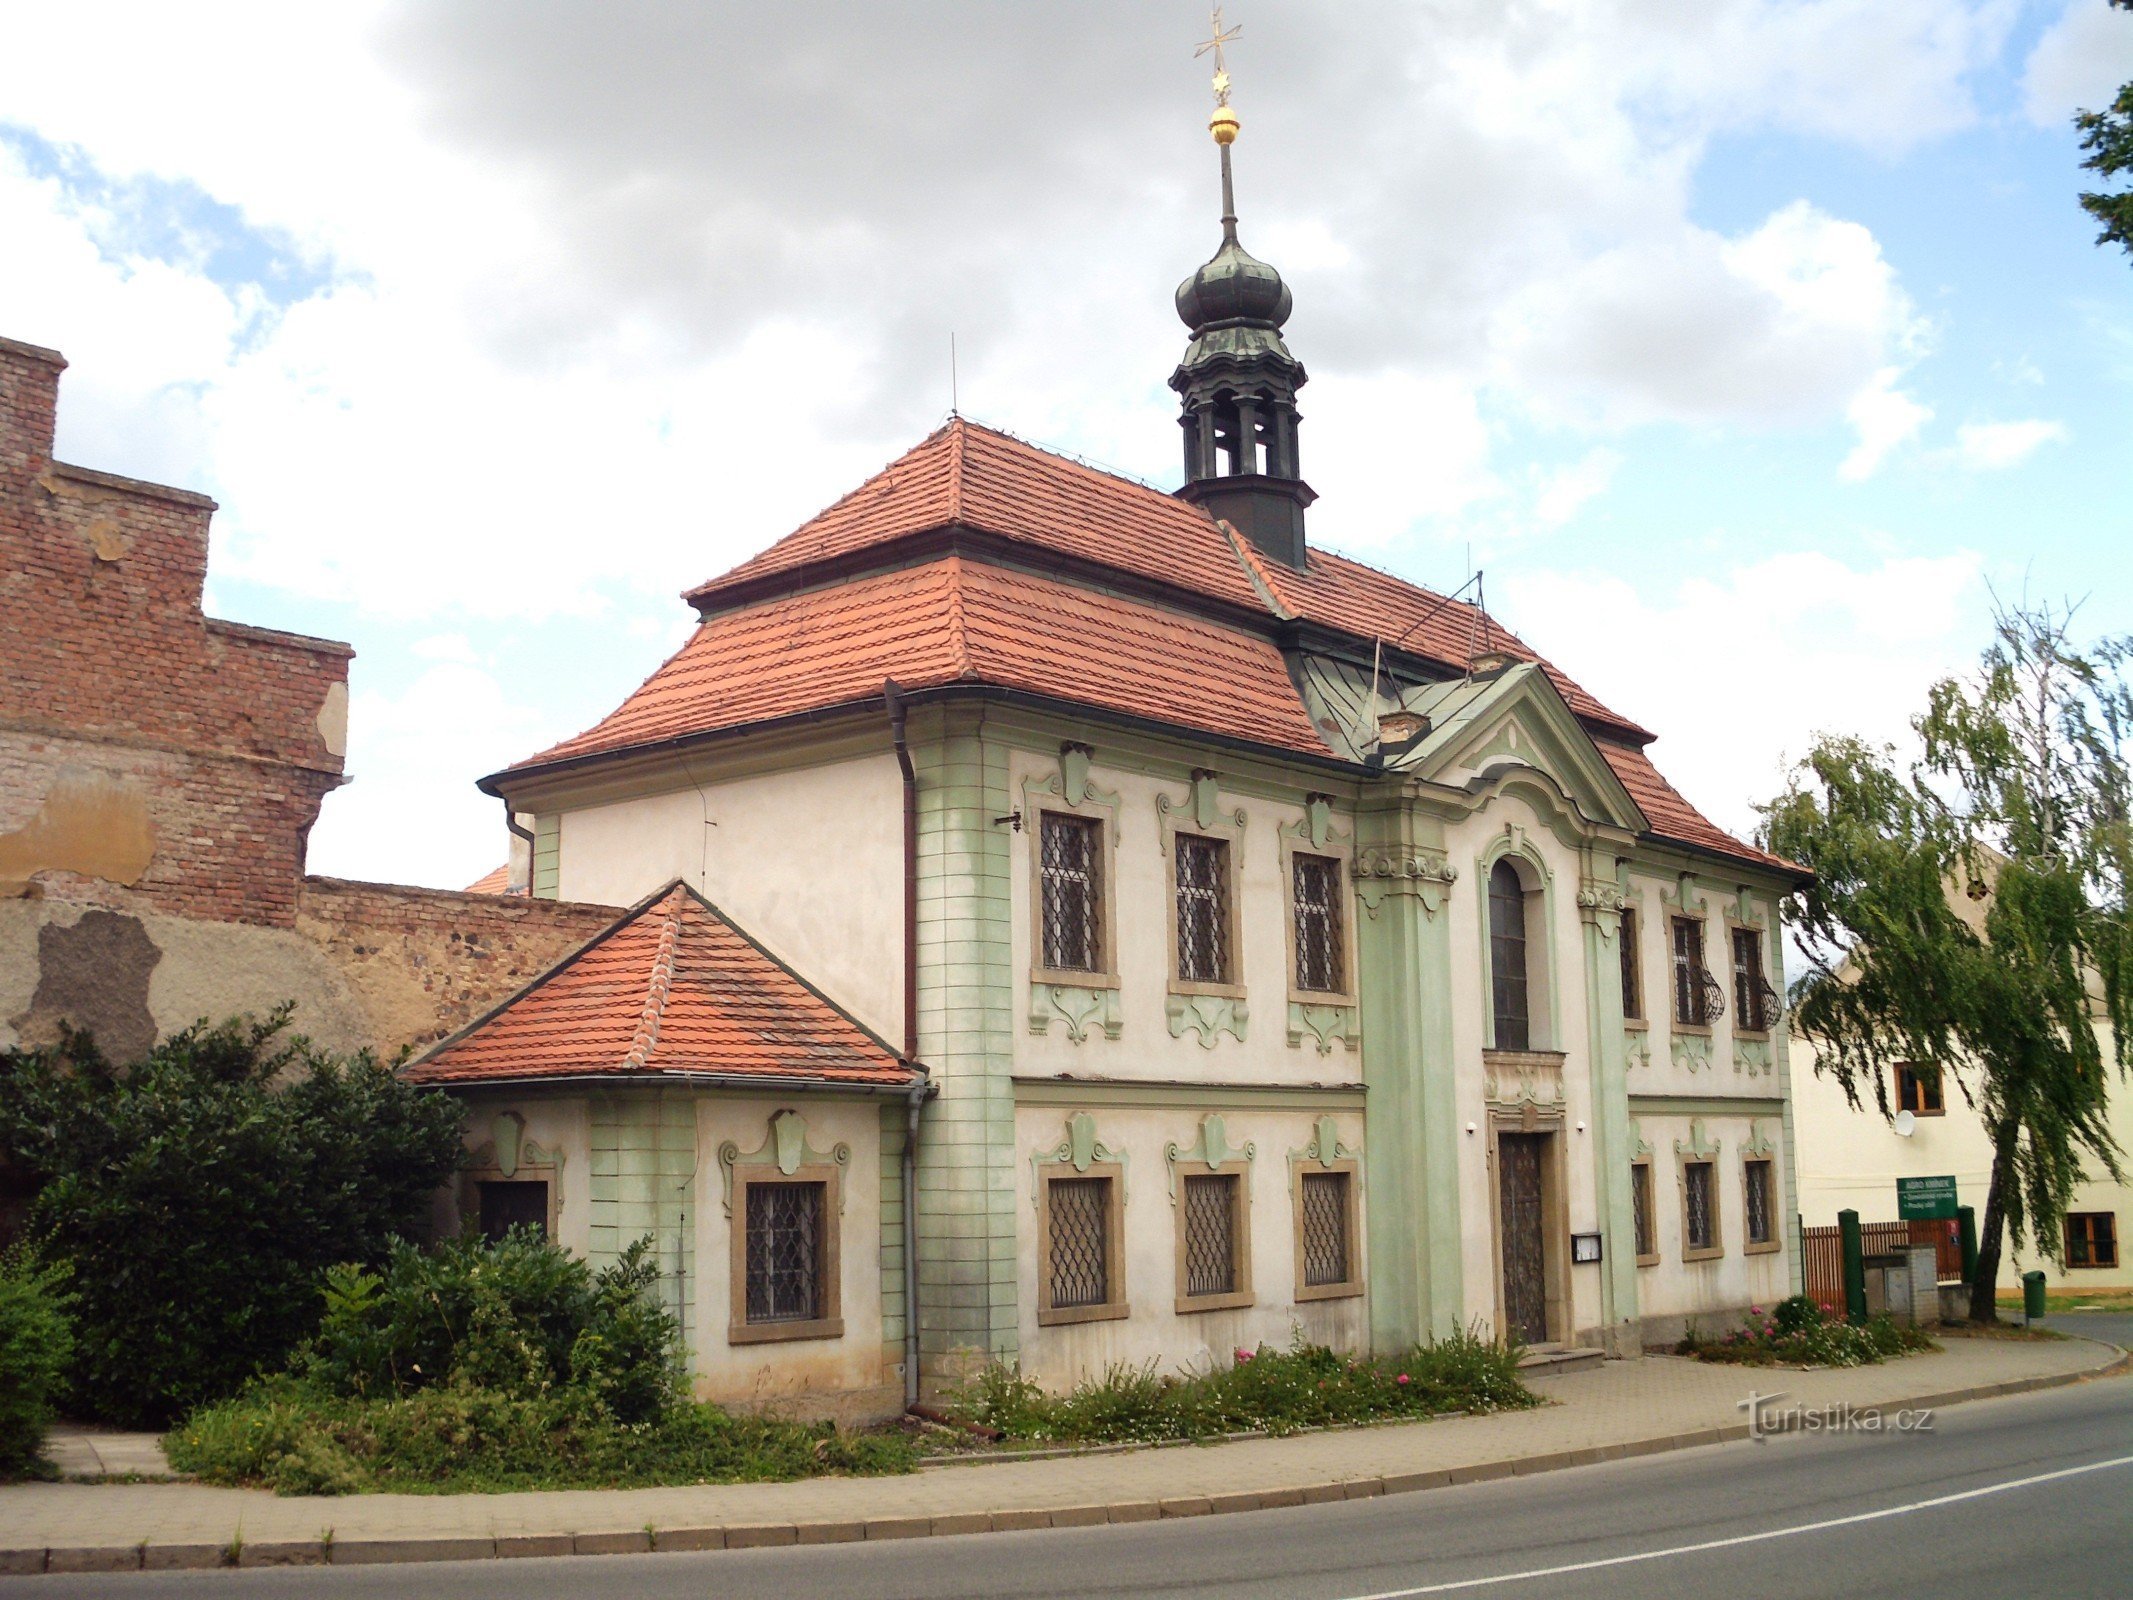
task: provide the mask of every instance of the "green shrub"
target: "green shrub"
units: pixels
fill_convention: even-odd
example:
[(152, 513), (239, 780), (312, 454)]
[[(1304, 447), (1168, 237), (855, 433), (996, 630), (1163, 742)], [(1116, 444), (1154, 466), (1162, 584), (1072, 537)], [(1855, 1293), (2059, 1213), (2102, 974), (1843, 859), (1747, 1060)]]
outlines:
[(63, 1287), (64, 1270), (43, 1266), (18, 1247), (0, 1256), (0, 1478), (14, 1478), (38, 1473), (44, 1440), (73, 1350), (73, 1334)]
[(1821, 1307), (1806, 1294), (1791, 1296), (1779, 1302), (1771, 1309), (1770, 1320), (1781, 1335), (1794, 1335), (1813, 1327), (1825, 1320), (1825, 1315)]
[(1940, 1348), (1916, 1327), (1898, 1324), (1883, 1314), (1855, 1326), (1801, 1295), (1782, 1302), (1766, 1317), (1759, 1307), (1750, 1307), (1751, 1321), (1719, 1338), (1708, 1338), (1691, 1322), (1675, 1353), (1706, 1361), (1750, 1365), (1788, 1365), (1806, 1367), (1846, 1367), (1875, 1364), (1887, 1358)]
[(434, 1190), (460, 1159), (460, 1111), (447, 1095), (408, 1087), (368, 1055), (343, 1060), (318, 1053), (303, 1040), (280, 1041), (286, 1010), (266, 1022), (204, 1023), (168, 1039), (138, 1063), (116, 1067), (78, 1033), (54, 1050), (0, 1054), (0, 1151), (41, 1183), (29, 1221), (71, 1273), (78, 1334), (68, 1404), (80, 1413), (127, 1426), (153, 1425), (239, 1390), (254, 1373), (279, 1367), (320, 1320), (320, 1275), (334, 1262), (380, 1262), (390, 1239), (423, 1226)]
[(624, 1424), (649, 1421), (667, 1411), (681, 1395), (680, 1328), (654, 1295), (658, 1277), (649, 1242), (640, 1240), (599, 1272), (534, 1233), (516, 1230), (498, 1243), (471, 1236), (426, 1250), (394, 1243), (380, 1272), (339, 1266), (326, 1274), (325, 1310), (317, 1336), (295, 1364), (297, 1375), (322, 1391), (357, 1399), (397, 1397), (444, 1386), (528, 1399), (566, 1390), (581, 1394)]
[(1517, 1375), (1518, 1347), (1493, 1342), (1470, 1330), (1413, 1348), (1402, 1357), (1363, 1359), (1299, 1341), (1288, 1350), (1237, 1350), (1230, 1365), (1199, 1374), (1162, 1374), (1155, 1365), (1115, 1365), (1063, 1395), (1048, 1394), (1013, 1367), (995, 1366), (980, 1373), (951, 1397), (958, 1416), (1018, 1440), (1089, 1443), (1201, 1438), (1250, 1430), (1281, 1434), (1299, 1429), (1470, 1410), (1509, 1409), (1536, 1403)]

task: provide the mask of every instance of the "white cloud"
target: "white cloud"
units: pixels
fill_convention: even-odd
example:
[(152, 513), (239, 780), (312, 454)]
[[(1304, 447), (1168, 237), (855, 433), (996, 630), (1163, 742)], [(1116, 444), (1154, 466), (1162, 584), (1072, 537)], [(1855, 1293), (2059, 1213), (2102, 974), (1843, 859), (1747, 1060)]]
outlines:
[(2018, 421), (1959, 425), (1957, 432), (1956, 456), (1961, 465), (1973, 471), (2001, 470), (2021, 465), (2044, 444), (2065, 441), (2068, 432), (2061, 422), (2041, 419), (2027, 419)]
[(1861, 481), (1873, 475), (1892, 451), (1915, 438), (1932, 416), (1932, 411), (1896, 387), (1902, 369), (1889, 366), (1877, 372), (1871, 384), (1852, 399), (1846, 414), (1857, 435), (1857, 443), (1839, 466), (1839, 476), (1847, 482)]
[(2101, 110), (2114, 101), (2121, 85), (2133, 78), (2133, 15), (2109, 5), (2108, 0), (2070, 0), (2058, 20), (2041, 36), (2025, 64), (2021, 84), (2025, 110), (2030, 120), (2043, 127), (2064, 128), (2076, 109)]
[(1557, 528), (1571, 521), (1588, 502), (1606, 492), (1623, 461), (1621, 453), (1605, 447), (1595, 447), (1577, 461), (1543, 476), (1535, 494), (1533, 512), (1535, 521), (1543, 528)]
[[(1514, 571), (1501, 584), (1503, 618), (1524, 638), (1541, 642), (1551, 659), (1611, 707), (1659, 732), (1652, 757), (1694, 803), (1736, 833), (1753, 830), (1753, 803), (1768, 798), (1781, 784), (1785, 762), (1802, 756), (1817, 732), (1846, 732), (1891, 742), (1903, 739), (1931, 681), (1967, 666), (1984, 642), (1987, 611), (1980, 556), (1963, 551), (1939, 557), (1893, 557), (1858, 566), (1822, 553), (1792, 551), (1684, 581), (1669, 591), (1642, 590), (1609, 572)], [(1756, 618), (1753, 648), (1744, 655), (1734, 648), (1744, 618)], [(1727, 670), (1681, 670), (1684, 649)]]

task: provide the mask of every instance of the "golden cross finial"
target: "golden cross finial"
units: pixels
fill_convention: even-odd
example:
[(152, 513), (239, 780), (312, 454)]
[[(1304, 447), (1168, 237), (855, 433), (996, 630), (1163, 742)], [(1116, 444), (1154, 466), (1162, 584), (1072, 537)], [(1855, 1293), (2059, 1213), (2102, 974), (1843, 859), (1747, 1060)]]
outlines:
[(1230, 79), (1226, 69), (1224, 46), (1241, 34), (1241, 24), (1225, 30), (1222, 24), (1222, 12), (1219, 4), (1212, 7), (1212, 30), (1210, 38), (1198, 46), (1195, 52), (1196, 59), (1212, 51), (1214, 58), (1213, 88), (1217, 107), (1225, 107), (1229, 105)]

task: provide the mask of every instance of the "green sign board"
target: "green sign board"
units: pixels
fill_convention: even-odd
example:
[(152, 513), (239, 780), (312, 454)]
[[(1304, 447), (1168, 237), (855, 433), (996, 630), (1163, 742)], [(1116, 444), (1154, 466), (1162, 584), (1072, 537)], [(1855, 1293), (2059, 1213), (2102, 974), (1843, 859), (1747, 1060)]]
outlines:
[(1898, 1215), (1900, 1220), (1948, 1220), (1957, 1217), (1957, 1183), (1953, 1174), (1921, 1177), (1898, 1177), (1897, 1182)]

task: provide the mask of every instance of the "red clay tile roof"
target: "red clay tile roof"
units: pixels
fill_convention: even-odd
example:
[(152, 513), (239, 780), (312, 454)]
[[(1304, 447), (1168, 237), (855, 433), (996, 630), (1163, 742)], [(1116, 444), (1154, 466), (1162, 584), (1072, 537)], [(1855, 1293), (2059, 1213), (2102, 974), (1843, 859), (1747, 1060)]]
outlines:
[(505, 863), (493, 869), (467, 886), (463, 892), (477, 894), (503, 894), (522, 893), (511, 888), (509, 863)]
[(628, 913), (614, 926), (481, 1019), (424, 1053), (402, 1071), (407, 1080), (426, 1085), (598, 1074), (618, 1079), (682, 1072), (764, 1078), (767, 1082), (805, 1080), (865, 1086), (910, 1084), (917, 1076), (884, 1041), (770, 955), (696, 892), (677, 881)]
[(1660, 774), (1642, 748), (1602, 738), (1594, 743), (1645, 815), (1654, 835), (1786, 872), (1799, 873), (1805, 869), (1734, 838), (1703, 815)]
[(967, 681), (1008, 688), (1313, 755), (1331, 754), (1310, 723), (1279, 651), (1269, 639), (1143, 603), (950, 555), (921, 566), (897, 569), (715, 615), (625, 703), (595, 727), (534, 756), (512, 770), (878, 698), (887, 676), (911, 690)]

